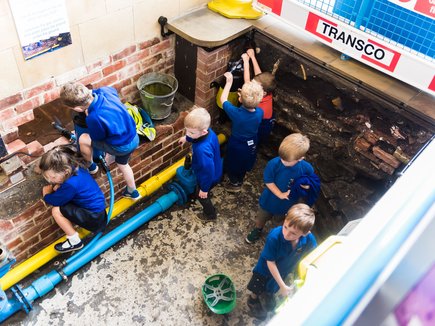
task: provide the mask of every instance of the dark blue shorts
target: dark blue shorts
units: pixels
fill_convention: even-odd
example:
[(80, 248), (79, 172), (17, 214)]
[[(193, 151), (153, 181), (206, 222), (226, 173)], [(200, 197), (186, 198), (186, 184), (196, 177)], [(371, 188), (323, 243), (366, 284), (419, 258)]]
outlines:
[(75, 205), (71, 203), (60, 207), (60, 211), (62, 215), (74, 224), (76, 224), (86, 229), (95, 233), (97, 232), (104, 231), (107, 223), (107, 217), (106, 210), (96, 213)]

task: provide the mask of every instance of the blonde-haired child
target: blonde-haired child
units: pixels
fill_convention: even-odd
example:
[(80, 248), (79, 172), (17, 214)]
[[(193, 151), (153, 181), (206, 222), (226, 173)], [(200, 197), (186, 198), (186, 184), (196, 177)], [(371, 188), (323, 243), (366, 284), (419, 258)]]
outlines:
[(197, 217), (203, 222), (208, 222), (216, 220), (217, 215), (216, 210), (210, 198), (210, 190), (220, 181), (222, 174), (222, 162), (220, 154), (220, 148), (217, 136), (210, 127), (211, 119), (209, 112), (203, 108), (195, 108), (187, 114), (184, 120), (186, 135), (180, 138), (179, 143), (183, 144), (187, 141), (192, 143), (192, 168), (196, 177), (197, 183), (196, 197), (203, 207), (203, 213)]
[(251, 82), (245, 83), (239, 93), (239, 100), (242, 104), (240, 108), (231, 104), (228, 100), (229, 93), (233, 80), (233, 76), (229, 71), (224, 74), (226, 78), (226, 83), (221, 96), (221, 101), (223, 104), (223, 108), (232, 122), (231, 135), (228, 142), (226, 155), (224, 161), (224, 171), (228, 174), (229, 182), (226, 186), (227, 191), (234, 192), (240, 191), (245, 174), (252, 169), (255, 163), (257, 151), (258, 129), (263, 117), (263, 111), (257, 107), (263, 96), (263, 90), (261, 85), (255, 82)]

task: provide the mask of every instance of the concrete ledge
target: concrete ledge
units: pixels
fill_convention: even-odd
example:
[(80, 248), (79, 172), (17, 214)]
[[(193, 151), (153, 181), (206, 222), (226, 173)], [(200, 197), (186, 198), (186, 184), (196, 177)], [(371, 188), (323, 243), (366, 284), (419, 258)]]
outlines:
[(321, 65), (328, 67), (353, 80), (358, 84), (375, 90), (384, 94), (398, 105), (402, 105), (407, 109), (426, 121), (435, 126), (435, 97), (403, 82), (352, 59), (344, 61), (340, 57), (341, 53), (325, 45), (298, 28), (287, 23), (272, 15), (265, 15), (260, 20), (230, 19), (220, 15), (205, 7), (168, 22), (168, 29), (192, 43), (199, 46), (209, 48), (217, 47), (225, 44), (253, 29), (258, 30), (294, 50), (302, 55), (311, 59)]

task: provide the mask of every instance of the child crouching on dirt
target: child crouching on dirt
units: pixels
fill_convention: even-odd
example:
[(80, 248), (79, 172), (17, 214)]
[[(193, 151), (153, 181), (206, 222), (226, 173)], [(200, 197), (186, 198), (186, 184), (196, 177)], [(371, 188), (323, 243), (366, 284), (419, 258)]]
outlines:
[[(311, 231), (315, 221), (315, 216), (313, 211), (308, 205), (300, 203), (292, 206), (286, 215), (283, 225), (272, 229), (269, 234), (259, 259), (253, 270), (253, 275), (247, 287), (251, 292), (247, 303), (250, 310), (250, 314), (259, 319), (264, 319), (267, 315), (267, 310), (272, 310), (275, 306), (274, 294), (277, 292), (284, 297), (290, 294), (292, 289), (283, 281), (295, 268), (301, 259), (318, 245), (314, 236)], [(260, 300), (260, 296), (264, 296), (266, 307), (263, 306)]]
[(62, 145), (54, 148), (43, 155), (40, 161), (39, 166), (43, 176), (50, 184), (43, 187), (43, 198), (46, 203), (52, 205), (52, 214), (56, 222), (59, 226), (66, 234), (67, 240), (62, 243), (56, 244), (54, 248), (57, 252), (64, 253), (80, 249), (83, 247), (83, 243), (73, 225), (76, 224), (90, 231), (95, 232), (103, 231), (107, 223), (107, 217), (105, 207), (105, 199), (104, 195), (96, 182), (89, 173), (86, 167), (88, 163), (86, 161), (77, 150), (74, 145)]
[(209, 112), (203, 108), (196, 108), (189, 112), (184, 121), (186, 135), (180, 138), (179, 143), (183, 144), (187, 141), (192, 143), (192, 168), (195, 174), (197, 181), (197, 189), (196, 194), (198, 200), (203, 207), (203, 213), (197, 217), (204, 222), (208, 222), (216, 220), (217, 215), (216, 210), (210, 198), (210, 191), (220, 180), (222, 176), (222, 160), (220, 154), (220, 148), (217, 136), (210, 127), (211, 119)]

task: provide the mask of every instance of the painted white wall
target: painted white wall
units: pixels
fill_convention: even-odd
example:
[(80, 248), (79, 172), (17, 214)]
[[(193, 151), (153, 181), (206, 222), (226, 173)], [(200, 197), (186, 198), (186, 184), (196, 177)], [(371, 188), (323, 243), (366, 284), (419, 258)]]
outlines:
[(25, 61), (22, 54), (18, 37), (8, 0), (0, 0), (0, 99), (13, 95), (22, 90), (40, 84), (52, 77), (56, 77), (78, 69), (106, 57), (128, 46), (160, 36), (160, 26), (157, 22), (158, 16), (164, 16), (170, 19), (184, 14), (206, 4), (208, 0), (65, 0), (68, 14), (73, 44), (47, 54)]

